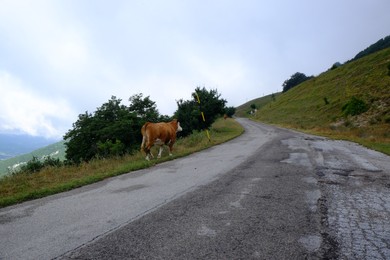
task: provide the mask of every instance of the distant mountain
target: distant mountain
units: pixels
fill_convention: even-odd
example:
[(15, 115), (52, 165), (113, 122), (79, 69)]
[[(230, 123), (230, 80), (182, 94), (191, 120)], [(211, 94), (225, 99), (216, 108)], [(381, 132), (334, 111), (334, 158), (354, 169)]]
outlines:
[(0, 160), (11, 158), (23, 154), (28, 153), (37, 149), (48, 145), (56, 142), (58, 142), (52, 139), (47, 139), (43, 137), (36, 137), (28, 135), (4, 134), (0, 134)]
[(0, 177), (7, 174), (9, 170), (15, 169), (29, 161), (34, 157), (41, 159), (45, 157), (49, 156), (54, 159), (58, 159), (63, 160), (65, 159), (65, 149), (64, 140), (59, 142), (55, 143), (35, 150), (25, 154), (16, 156), (5, 160), (0, 160)]

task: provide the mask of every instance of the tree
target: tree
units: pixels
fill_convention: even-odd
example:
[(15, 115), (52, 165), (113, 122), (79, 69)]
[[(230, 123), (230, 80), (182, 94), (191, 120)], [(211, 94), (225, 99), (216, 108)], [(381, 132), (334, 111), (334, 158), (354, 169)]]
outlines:
[(142, 138), (140, 130), (144, 122), (157, 119), (159, 115), (154, 102), (147, 97), (143, 99), (141, 94), (137, 94), (130, 98), (131, 103), (129, 107), (121, 104), (121, 99), (118, 99), (114, 96), (100, 107), (92, 114), (87, 112), (80, 114), (78, 119), (73, 125), (73, 129), (69, 130), (64, 136), (66, 148), (66, 158), (69, 162), (76, 163), (83, 161), (88, 161), (96, 157), (118, 156), (138, 150)]
[(197, 104), (194, 100), (189, 100), (183, 101), (185, 100), (181, 99), (177, 101), (178, 110), (175, 113), (175, 118), (177, 118), (183, 130), (178, 134), (181, 136), (185, 136), (190, 135), (193, 131), (197, 129), (198, 121), (198, 117), (200, 113)]
[(339, 62), (335, 62), (330, 69), (331, 70), (333, 70), (343, 65)]
[(69, 130), (64, 136), (65, 143), (66, 149), (66, 159), (71, 162), (78, 163), (84, 160), (89, 160), (94, 156), (96, 152), (96, 148), (93, 144), (97, 139), (97, 132), (92, 130), (96, 128), (94, 125), (94, 119), (92, 115), (87, 110), (84, 114), (80, 114), (77, 121), (73, 125), (73, 129)]
[(131, 103), (129, 107), (130, 111), (135, 113), (140, 117), (146, 121), (153, 122), (157, 122), (157, 121), (159, 117), (159, 113), (157, 109), (156, 103), (149, 98), (149, 96), (142, 98), (144, 94), (140, 93), (136, 94), (129, 98), (129, 100)]
[[(181, 133), (182, 137), (191, 134), (195, 130), (200, 130), (207, 129), (215, 122), (216, 118), (224, 114), (225, 112), (225, 108), (226, 100), (222, 99), (220, 95), (217, 90), (212, 90), (208, 91), (204, 86), (203, 88), (197, 87), (192, 94), (192, 100), (185, 101), (181, 99), (182, 100), (177, 101), (178, 108), (175, 113), (175, 117), (179, 120), (183, 130)], [(203, 112), (205, 118), (204, 122), (201, 112)], [(197, 101), (199, 96), (200, 104)]]
[(232, 106), (230, 107), (226, 107), (225, 110), (225, 114), (229, 117), (231, 118), (235, 113), (236, 112), (236, 108)]
[(290, 79), (284, 81), (283, 85), (283, 92), (285, 92), (294, 87), (309, 79), (313, 78), (313, 76), (308, 77), (303, 73), (297, 72), (291, 76)]

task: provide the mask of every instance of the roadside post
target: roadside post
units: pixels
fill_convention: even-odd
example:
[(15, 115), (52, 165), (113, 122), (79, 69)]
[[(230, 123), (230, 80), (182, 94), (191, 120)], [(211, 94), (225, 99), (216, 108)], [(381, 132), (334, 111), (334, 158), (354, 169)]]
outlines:
[[(195, 93), (199, 107), (203, 122), (207, 121), (205, 119), (204, 113), (201, 108), (201, 102), (198, 94), (195, 90)], [(207, 128), (206, 127), (205, 131), (208, 138), (209, 142), (211, 142), (211, 139)]]

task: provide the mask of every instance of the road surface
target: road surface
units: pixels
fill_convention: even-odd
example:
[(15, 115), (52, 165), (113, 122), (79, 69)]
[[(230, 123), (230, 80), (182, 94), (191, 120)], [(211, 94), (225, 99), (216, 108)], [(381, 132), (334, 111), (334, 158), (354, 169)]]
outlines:
[(316, 258), (351, 259), (390, 259), (390, 157), (349, 142), (335, 141), (260, 124), (244, 119), (237, 119), (246, 129), (243, 135), (229, 142), (184, 158), (164, 163), (149, 169), (134, 172), (68, 192), (6, 208), (0, 210), (0, 259), (167, 259), (293, 259)]

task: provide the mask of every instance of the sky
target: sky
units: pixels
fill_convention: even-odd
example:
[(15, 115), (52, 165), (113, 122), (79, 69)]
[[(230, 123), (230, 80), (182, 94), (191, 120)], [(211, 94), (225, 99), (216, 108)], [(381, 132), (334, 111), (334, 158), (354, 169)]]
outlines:
[(280, 0), (267, 1), (263, 0), (109, 0), (0, 0), (0, 133), (20, 133), (57, 139), (61, 139), (77, 120), (79, 114), (94, 111), (113, 96), (122, 99), (122, 104), (129, 105), (129, 98), (135, 94), (141, 93), (156, 102), (160, 114), (173, 115), (177, 108), (176, 101), (180, 99), (189, 100), (194, 89), (198, 86), (217, 90), (230, 106), (237, 106), (256, 98), (281, 91), (283, 82), (296, 72), (316, 76), (330, 68), (336, 62), (345, 62), (370, 45), (390, 34), (390, 0), (298, 0), (294, 1)]

